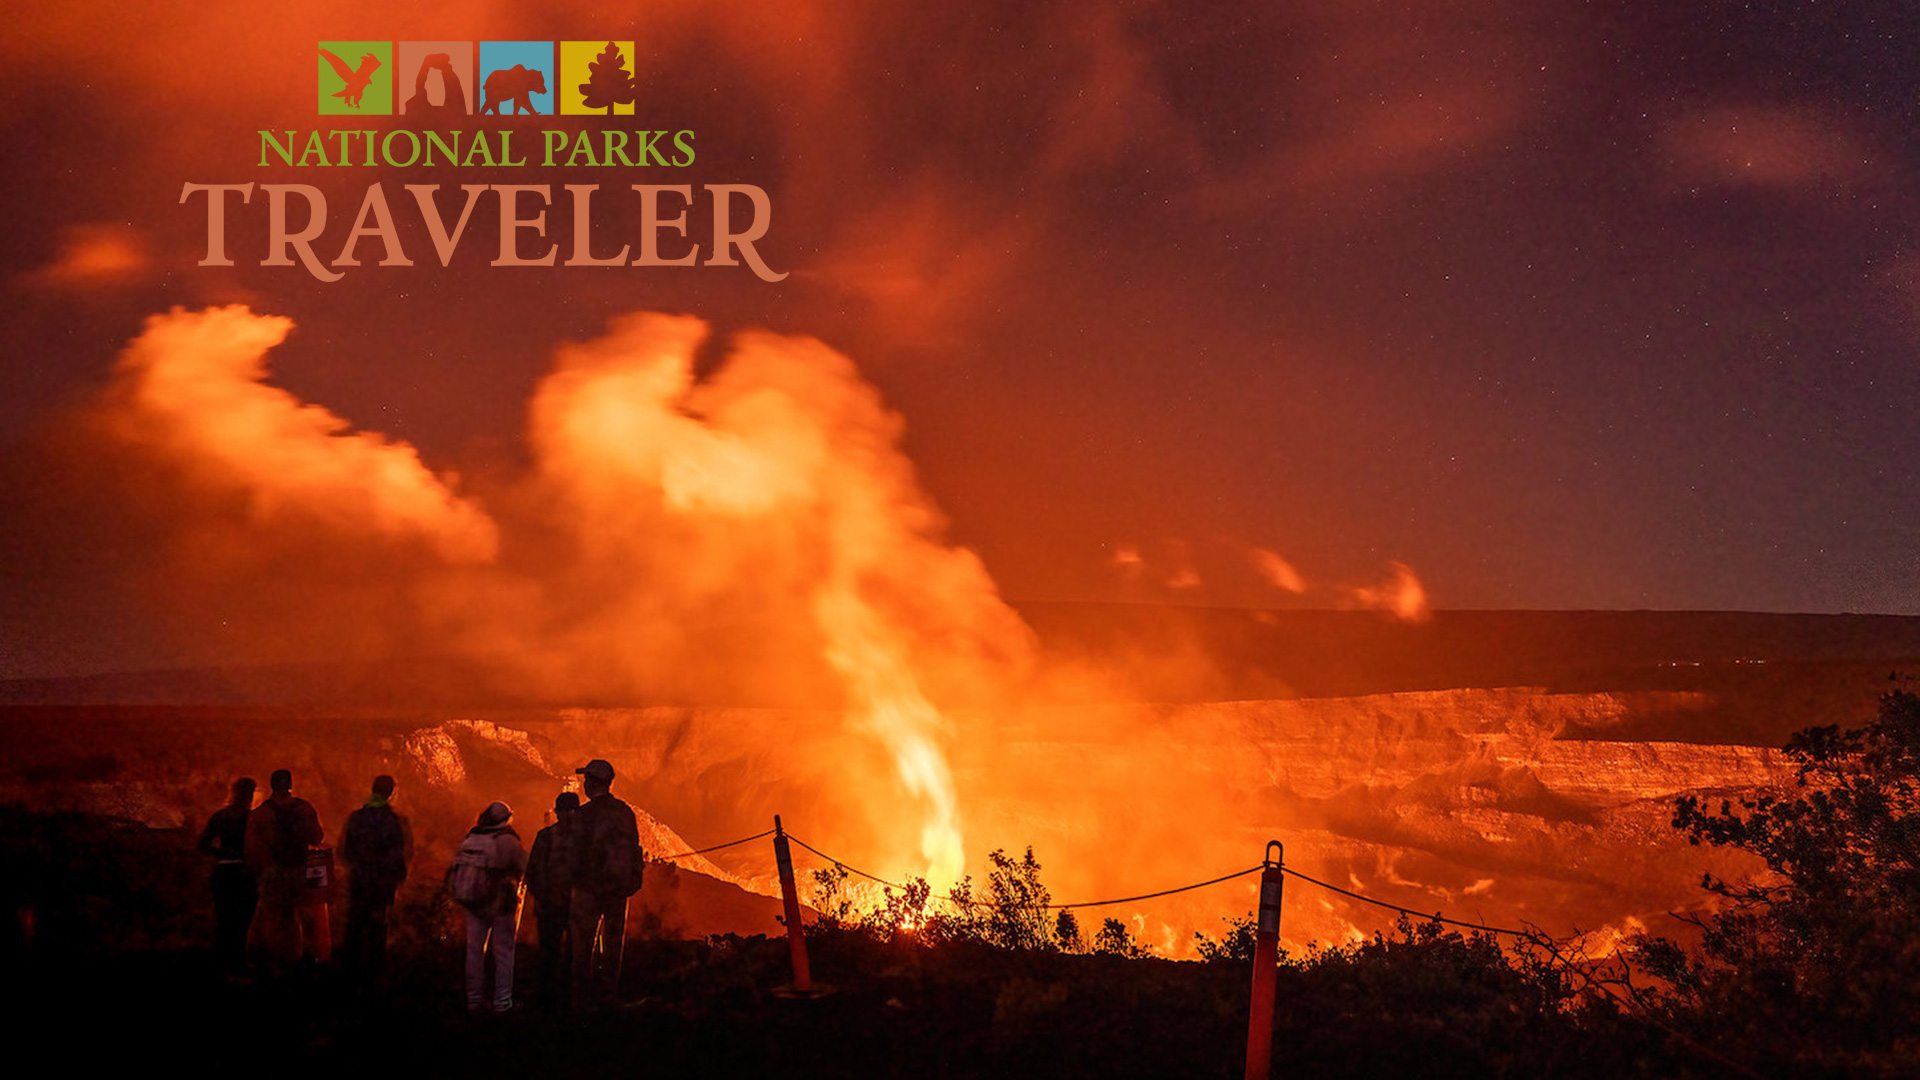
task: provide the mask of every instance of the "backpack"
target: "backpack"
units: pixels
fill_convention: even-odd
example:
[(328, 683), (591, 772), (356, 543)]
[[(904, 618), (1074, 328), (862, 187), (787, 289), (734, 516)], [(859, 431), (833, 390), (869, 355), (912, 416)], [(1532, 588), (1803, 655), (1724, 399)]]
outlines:
[(636, 823), (632, 810), (624, 803), (610, 796), (590, 800), (575, 811), (572, 842), (574, 846), (573, 885), (607, 897), (630, 897), (641, 888), (645, 861), (636, 833)]
[(486, 834), (469, 834), (462, 843), (448, 872), (447, 881), (449, 892), (456, 902), (471, 910), (482, 909), (492, 904), (497, 897), (498, 891), (493, 868), (495, 845), (493, 836)]
[(607, 852), (604, 867), (605, 879), (618, 894), (629, 897), (641, 890), (645, 864), (644, 851), (637, 842), (630, 847), (620, 843)]

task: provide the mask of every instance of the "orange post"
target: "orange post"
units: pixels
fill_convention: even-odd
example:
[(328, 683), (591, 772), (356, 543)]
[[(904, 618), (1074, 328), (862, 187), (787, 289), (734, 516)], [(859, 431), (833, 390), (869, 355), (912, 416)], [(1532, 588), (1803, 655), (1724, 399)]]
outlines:
[(1283, 876), (1283, 846), (1277, 841), (1269, 841), (1264, 859), (1256, 931), (1245, 1075), (1246, 1080), (1270, 1080), (1277, 960), (1277, 934), (1280, 918)]
[(808, 995), (813, 990), (801, 919), (801, 910), (796, 887), (789, 842), (783, 830), (780, 817), (774, 816), (774, 846), (783, 902), (793, 970), (792, 991)]

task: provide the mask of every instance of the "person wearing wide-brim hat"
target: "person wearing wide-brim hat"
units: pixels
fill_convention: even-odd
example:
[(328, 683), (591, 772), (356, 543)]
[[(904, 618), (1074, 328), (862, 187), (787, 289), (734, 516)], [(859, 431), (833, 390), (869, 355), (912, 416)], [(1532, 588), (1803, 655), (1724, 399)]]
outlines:
[(572, 895), (569, 932), (573, 949), (572, 978), (574, 1006), (587, 1007), (611, 1002), (617, 990), (623, 947), (628, 898), (640, 888), (645, 859), (638, 843), (636, 816), (629, 806), (609, 792), (616, 772), (605, 759), (594, 759), (578, 769), (587, 799), (573, 814)]

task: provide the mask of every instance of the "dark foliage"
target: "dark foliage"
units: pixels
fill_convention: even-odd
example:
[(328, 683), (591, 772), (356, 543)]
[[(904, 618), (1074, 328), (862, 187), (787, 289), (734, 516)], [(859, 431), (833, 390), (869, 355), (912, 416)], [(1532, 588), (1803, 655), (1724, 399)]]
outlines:
[(1056, 945), (1053, 929), (1054, 918), (1049, 915), (1050, 892), (1039, 880), (1040, 866), (1030, 845), (1019, 861), (998, 849), (988, 854), (992, 868), (989, 873), (987, 895), (986, 938), (992, 944), (1009, 949), (1052, 950)]
[(1075, 953), (1086, 951), (1086, 942), (1080, 928), (1077, 916), (1070, 909), (1061, 909), (1055, 920), (1054, 936), (1056, 947), (1064, 952)]
[(1920, 697), (1895, 692), (1884, 697), (1877, 717), (1862, 729), (1819, 727), (1800, 732), (1785, 749), (1799, 766), (1799, 789), (1787, 797), (1763, 796), (1707, 810), (1698, 798), (1679, 799), (1674, 824), (1693, 842), (1743, 849), (1763, 859), (1767, 873), (1753, 881), (1733, 882), (1708, 877), (1703, 885), (1726, 904), (1719, 913), (1696, 921), (1702, 938), (1695, 954), (1661, 938), (1642, 941), (1638, 961), (1666, 984), (1656, 1002), (1672, 1023), (1765, 1075), (1920, 1076), (1920, 813)]
[(211, 922), (211, 902), (207, 894), (208, 862), (193, 850), (194, 837), (179, 829), (156, 830), (132, 821), (79, 813), (37, 813), (0, 805), (0, 898), (7, 916), (0, 940), (7, 952), (30, 947), (80, 953), (163, 948), (194, 939), (202, 924)]
[(1414, 924), (1403, 916), (1394, 933), (1342, 948), (1316, 950), (1281, 964), (1276, 1025), (1276, 1069), (1289, 1058), (1296, 1075), (1467, 1076), (1632, 1075), (1658, 1063), (1656, 1071), (1673, 1075), (1658, 1041), (1616, 1013), (1584, 1004), (1549, 967), (1504, 949), (1491, 935), (1465, 935), (1436, 922)]
[[(8, 1009), (22, 1030), (67, 1046), (89, 1046), (88, 1068), (98, 1071), (204, 1056), (212, 1040), (229, 1059), (285, 1063), (287, 1071), (337, 1074), (362, 1069), (533, 1077), (601, 1073), (879, 1077), (1237, 1077), (1242, 1069), (1252, 970), (1236, 944), (1244, 917), (1205, 963), (1148, 958), (1120, 919), (1105, 917), (1089, 939), (1076, 912), (1051, 908), (1037, 858), (996, 852), (982, 897), (963, 881), (945, 901), (920, 881), (882, 892), (877, 908), (840, 903), (850, 876), (840, 867), (814, 875), (815, 900), (829, 916), (808, 929), (815, 981), (835, 989), (821, 1001), (788, 1002), (772, 991), (791, 980), (786, 942), (762, 937), (675, 941), (631, 939), (617, 1009), (583, 1016), (555, 1016), (525, 979), (524, 1015), (469, 1017), (462, 1008), (460, 923), (441, 892), (421, 890), (397, 913), (385, 979), (370, 993), (350, 992), (324, 967), (275, 985), (226, 985), (203, 952), (205, 867), (176, 832), (24, 813), (13, 819), (16, 858), (37, 858), (30, 878), (73, 899), (93, 929), (40, 940), (15, 957), (13, 988), (32, 988)], [(1395, 935), (1290, 959), (1276, 971), (1275, 1075), (1470, 1077), (1692, 1076), (1662, 1036), (1613, 1011), (1582, 1007), (1553, 967), (1436, 925), (1403, 924)], [(521, 971), (537, 970), (539, 944), (522, 946)]]
[(1202, 960), (1210, 962), (1250, 962), (1255, 954), (1257, 922), (1255, 915), (1250, 912), (1232, 919), (1223, 919), (1228, 925), (1228, 931), (1221, 939), (1215, 940), (1199, 932), (1195, 933), (1195, 948)]

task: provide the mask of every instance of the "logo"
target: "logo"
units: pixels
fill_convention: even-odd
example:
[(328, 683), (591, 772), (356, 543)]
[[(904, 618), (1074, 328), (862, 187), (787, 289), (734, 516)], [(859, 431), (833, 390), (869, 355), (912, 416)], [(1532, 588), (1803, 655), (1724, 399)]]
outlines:
[(627, 64), (634, 53), (634, 42), (610, 42), (564, 41), (559, 43), (563, 114), (631, 115), (635, 112), (636, 82)]
[(553, 111), (551, 86), (554, 82), (554, 42), (483, 42), (479, 44), (480, 71), (485, 93), (480, 112), (487, 115), (551, 115)]
[(318, 46), (318, 111), (320, 115), (391, 115), (393, 111), (392, 42), (346, 41), (321, 41)]
[[(255, 181), (182, 183), (179, 203), (203, 196), (208, 248), (199, 266), (234, 266), (226, 245), (229, 214), (265, 217), (264, 267), (303, 267), (314, 279), (329, 283), (362, 266), (368, 245), (379, 245), (379, 267), (415, 267), (426, 250), (445, 268), (463, 247), (491, 246), (493, 267), (745, 267), (765, 282), (783, 281), (754, 247), (769, 231), (773, 205), (758, 184), (676, 181), (675, 173), (696, 163), (696, 132), (660, 115), (663, 102), (643, 96), (635, 41), (320, 41), (315, 44), (316, 110), (331, 123), (256, 129)], [(324, 185), (298, 182), (304, 170), (348, 165), (408, 170), (406, 181), (371, 173), (356, 203), (340, 204), (348, 175)]]
[(475, 76), (473, 41), (416, 41), (398, 43), (396, 76), (401, 82), (401, 116), (430, 123), (441, 123), (465, 119), (475, 112), (474, 92), (479, 83)]
[(640, 94), (634, 41), (320, 41), (317, 47), (317, 105), (320, 116), (401, 116), (435, 124), (475, 116), (634, 115)]

